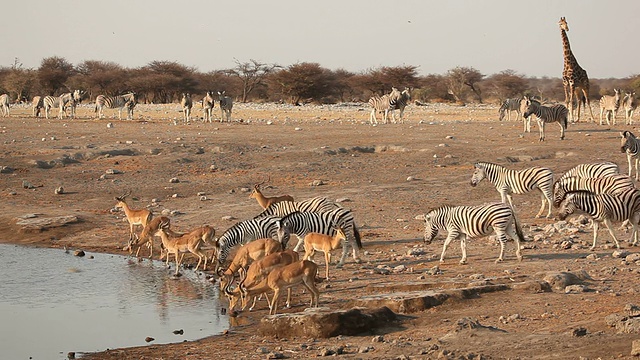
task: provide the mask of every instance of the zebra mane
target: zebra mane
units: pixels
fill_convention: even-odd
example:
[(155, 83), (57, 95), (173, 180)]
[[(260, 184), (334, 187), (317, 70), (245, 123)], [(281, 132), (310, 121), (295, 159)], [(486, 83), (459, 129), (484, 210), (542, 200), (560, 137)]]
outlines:
[(474, 167), (483, 166), (481, 167), (494, 166), (502, 168), (503, 166), (494, 163), (483, 161), (478, 161), (474, 163)]
[(626, 130), (620, 134), (623, 136), (621, 137), (628, 138), (628, 136), (630, 136), (634, 139), (637, 137), (631, 132), (627, 130)]
[(453, 208), (455, 206), (448, 204), (444, 204), (435, 208), (433, 208), (426, 212), (425, 215), (442, 210)]

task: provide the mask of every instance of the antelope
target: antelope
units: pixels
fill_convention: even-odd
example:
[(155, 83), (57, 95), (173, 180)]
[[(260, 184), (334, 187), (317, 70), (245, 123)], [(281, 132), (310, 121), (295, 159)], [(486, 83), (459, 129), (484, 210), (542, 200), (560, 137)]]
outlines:
[(288, 195), (284, 195), (273, 197), (265, 197), (262, 193), (259, 187), (270, 180), (270, 176), (268, 179), (263, 181), (260, 183), (254, 185), (254, 189), (250, 195), (250, 198), (255, 198), (260, 206), (264, 209), (267, 209), (271, 205), (283, 201), (289, 201), (293, 202), (294, 200), (292, 196)]
[(221, 288), (224, 289), (228, 287), (232, 281), (233, 277), (236, 272), (241, 272), (241, 277), (246, 278), (246, 271), (250, 264), (271, 254), (282, 251), (282, 246), (280, 242), (270, 238), (263, 238), (252, 241), (245, 245), (240, 247), (236, 253), (232, 262), (227, 269), (223, 273), (219, 274), (221, 279)]
[(292, 287), (302, 284), (311, 292), (311, 301), (310, 306), (318, 307), (319, 297), (319, 292), (315, 285), (315, 278), (317, 274), (318, 267), (314, 262), (306, 260), (302, 260), (272, 270), (267, 277), (250, 289), (241, 285), (241, 290), (245, 296), (245, 301), (249, 295), (256, 295), (271, 290), (275, 291), (269, 306), (270, 310), (269, 315), (276, 315), (278, 303), (282, 290), (287, 289), (289, 292)]
[(125, 198), (132, 193), (129, 191), (118, 197), (114, 197), (117, 202), (115, 208), (122, 208), (125, 214), (130, 226), (130, 234), (128, 243), (128, 247), (132, 245), (134, 234), (136, 239), (140, 239), (134, 231), (134, 227), (138, 225), (142, 225), (143, 230), (151, 220), (153, 216), (152, 212), (147, 209), (141, 209), (135, 210), (130, 208), (125, 201)]
[[(234, 292), (230, 291), (230, 285), (228, 282), (225, 288), (223, 288), (229, 300), (230, 304), (229, 309), (233, 310), (239, 299), (243, 299), (242, 310), (244, 310), (248, 304), (249, 298), (245, 293), (240, 290), (243, 287), (253, 287), (266, 278), (271, 271), (276, 268), (281, 266), (290, 264), (294, 262), (299, 261), (299, 257), (298, 253), (291, 250), (286, 250), (286, 251), (274, 253), (252, 263), (247, 270), (246, 275), (241, 281), (239, 286)], [(250, 311), (254, 309), (257, 298), (252, 295), (254, 299), (253, 303), (249, 310)], [(290, 301), (290, 298), (288, 298), (287, 305)], [(261, 293), (256, 293), (257, 295)]]
[[(159, 228), (161, 223), (165, 222), (170, 224), (170, 219), (164, 216), (160, 216), (152, 219), (142, 231), (139, 238), (134, 242), (128, 244), (123, 250), (128, 250), (131, 255), (133, 252), (133, 246), (137, 246), (137, 250), (135, 256), (139, 258), (140, 249), (142, 248), (142, 245), (146, 244), (150, 249), (149, 259), (151, 259), (153, 254), (153, 243), (154, 237), (157, 232)], [(166, 230), (170, 237), (175, 238), (185, 235), (182, 233), (177, 233), (168, 228)]]
[(346, 236), (343, 230), (340, 226), (334, 226), (336, 233), (333, 237), (328, 235), (312, 232), (305, 235), (304, 240), (304, 244), (305, 254), (303, 258), (305, 260), (311, 259), (313, 262), (313, 257), (316, 251), (320, 251), (324, 253), (326, 269), (325, 278), (329, 281), (329, 267), (331, 256), (331, 250), (337, 249), (341, 242), (346, 241)]
[(175, 275), (177, 276), (179, 272), (179, 268), (185, 253), (190, 252), (198, 257), (199, 261), (194, 270), (197, 271), (204, 258), (204, 265), (203, 269), (206, 270), (207, 258), (205, 253), (200, 249), (204, 244), (212, 239), (215, 234), (215, 230), (211, 226), (205, 225), (179, 237), (175, 238), (170, 238), (169, 225), (169, 221), (162, 221), (156, 233), (162, 238), (162, 245), (165, 251), (166, 259), (166, 264), (168, 265), (170, 255), (175, 253), (176, 267)]

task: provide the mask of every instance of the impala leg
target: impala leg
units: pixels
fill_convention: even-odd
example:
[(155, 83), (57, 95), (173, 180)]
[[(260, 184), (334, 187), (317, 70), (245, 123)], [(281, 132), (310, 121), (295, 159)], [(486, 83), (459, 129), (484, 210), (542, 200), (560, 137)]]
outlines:
[(325, 277), (328, 282), (329, 279), (329, 268), (330, 260), (331, 256), (330, 251), (326, 251), (328, 252), (325, 252), (325, 256), (326, 272)]
[(280, 288), (276, 288), (278, 289), (275, 289), (274, 295), (271, 302), (270, 306), (270, 310), (269, 314), (271, 315), (275, 315), (277, 311), (277, 307), (280, 295)]

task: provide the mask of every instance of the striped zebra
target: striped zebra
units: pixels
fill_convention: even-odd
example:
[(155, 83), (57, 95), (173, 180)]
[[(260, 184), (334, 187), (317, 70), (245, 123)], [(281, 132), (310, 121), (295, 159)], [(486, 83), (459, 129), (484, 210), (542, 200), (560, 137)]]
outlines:
[(278, 222), (278, 237), (284, 248), (287, 244), (291, 234), (295, 235), (300, 239), (294, 249), (295, 252), (303, 245), (305, 236), (309, 233), (318, 233), (331, 236), (335, 236), (336, 231), (335, 227), (340, 226), (344, 231), (347, 240), (342, 244), (343, 250), (341, 258), (338, 264), (338, 268), (343, 265), (347, 255), (350, 244), (355, 262), (360, 264), (359, 251), (362, 247), (360, 234), (355, 224), (353, 213), (349, 210), (344, 208), (338, 208), (329, 212), (294, 212), (282, 218)]
[(370, 98), (368, 102), (372, 109), (369, 120), (370, 124), (378, 124), (376, 113), (380, 112), (384, 112), (383, 119), (383, 123), (386, 124), (388, 123), (388, 114), (396, 108), (396, 102), (400, 99), (402, 95), (397, 88), (393, 87), (390, 94), (385, 94), (381, 96), (375, 95)]
[(507, 235), (516, 241), (516, 255), (519, 261), (523, 259), (519, 243), (524, 241), (522, 230), (511, 207), (503, 203), (492, 203), (477, 206), (442, 206), (431, 211), (424, 215), (425, 227), (424, 242), (430, 244), (440, 229), (446, 230), (448, 234), (443, 246), (440, 262), (444, 262), (446, 250), (452, 240), (460, 238), (462, 254), (460, 264), (466, 264), (467, 260), (466, 245), (466, 237), (473, 238), (486, 236), (495, 231), (501, 247), (499, 256), (495, 262), (503, 262), (505, 245), (508, 239)]
[(98, 118), (104, 118), (103, 108), (108, 108), (113, 109), (118, 108), (118, 116), (119, 120), (122, 120), (121, 116), (122, 110), (125, 106), (127, 109), (127, 119), (133, 119), (133, 111), (138, 101), (136, 92), (131, 92), (126, 94), (115, 96), (97, 95), (95, 103), (95, 109), (94, 111), (98, 113)]
[(271, 205), (253, 218), (260, 218), (268, 216), (272, 216), (283, 217), (294, 212), (323, 212), (332, 211), (340, 207), (335, 203), (324, 197), (316, 197), (305, 200), (296, 202), (294, 201), (283, 201), (275, 203)]
[(514, 170), (508, 169), (500, 165), (486, 162), (477, 162), (474, 166), (474, 171), (471, 180), (471, 185), (475, 186), (482, 180), (486, 178), (495, 186), (501, 197), (503, 203), (508, 203), (513, 207), (511, 194), (524, 194), (531, 191), (536, 188), (541, 192), (541, 196), (542, 204), (536, 218), (541, 216), (545, 207), (545, 200), (548, 205), (548, 209), (547, 218), (551, 218), (553, 187), (553, 174), (550, 169), (542, 167), (532, 167), (521, 170)]
[(261, 218), (245, 220), (237, 223), (225, 231), (214, 243), (214, 255), (217, 255), (219, 265), (223, 265), (227, 258), (232, 247), (262, 238), (270, 238), (277, 239), (277, 234), (278, 226), (277, 222), (281, 218), (272, 216), (267, 216)]
[(632, 159), (635, 159), (635, 180), (640, 181), (638, 169), (638, 165), (640, 153), (640, 140), (636, 138), (634, 134), (629, 131), (625, 131), (620, 133), (621, 137), (621, 152), (626, 153), (627, 157), (628, 165), (628, 176), (631, 176), (632, 168)]
[(213, 95), (210, 91), (207, 91), (205, 96), (202, 101), (202, 105), (204, 112), (204, 122), (208, 122), (211, 123), (212, 121), (212, 113), (215, 103)]
[(4, 94), (0, 95), (0, 109), (2, 112), (2, 116), (5, 117), (9, 117), (10, 115), (10, 98), (8, 94)]
[(34, 117), (39, 117), (42, 109), (44, 108), (43, 97), (41, 96), (34, 96), (32, 100), (32, 112)]
[(571, 177), (590, 178), (596, 178), (604, 176), (616, 175), (620, 174), (618, 164), (611, 162), (599, 162), (597, 163), (592, 163), (580, 164), (570, 169), (561, 176), (560, 179)]
[(632, 116), (637, 106), (637, 100), (635, 96), (635, 92), (629, 92), (631, 93), (626, 93), (623, 100), (623, 106), (625, 113), (625, 125), (629, 125), (633, 124)]
[(186, 125), (190, 120), (191, 108), (192, 110), (193, 104), (192, 99), (190, 94), (188, 93), (183, 93), (182, 95), (181, 102), (180, 102), (183, 113), (183, 121)]
[(57, 117), (61, 120), (64, 116), (67, 105), (71, 105), (73, 113), (75, 117), (75, 108), (74, 97), (72, 93), (65, 93), (58, 96), (45, 96), (43, 100), (43, 105), (46, 119), (49, 119), (49, 116), (51, 109), (58, 108), (59, 112)]
[[(519, 110), (522, 115), (526, 112), (528, 105), (527, 101), (536, 102), (540, 105), (540, 102), (532, 97), (529, 97), (525, 95), (522, 99), (518, 100), (520, 101), (520, 105)], [(530, 116), (526, 117), (522, 116), (523, 122), (523, 128), (524, 126), (523, 132), (528, 133), (532, 132), (531, 131), (531, 117), (536, 115), (532, 114)]]
[(516, 121), (519, 121), (522, 115), (521, 108), (520, 104), (522, 99), (520, 98), (511, 98), (504, 100), (499, 110), (499, 121), (503, 121), (506, 114), (509, 122), (511, 119), (511, 112), (515, 111), (517, 114)]
[(600, 107), (600, 125), (603, 125), (603, 114), (606, 117), (607, 125), (612, 125), (609, 119), (609, 114), (611, 114), (613, 125), (615, 125), (616, 119), (616, 115), (620, 105), (621, 94), (619, 89), (614, 89), (615, 96), (607, 95), (603, 95), (600, 99), (599, 103)]
[(590, 216), (593, 221), (593, 228), (594, 232), (593, 243), (590, 250), (594, 249), (596, 245), (599, 223), (604, 223), (615, 242), (617, 248), (620, 248), (619, 243), (615, 235), (611, 226), (612, 221), (620, 222), (628, 220), (633, 228), (632, 234), (630, 242), (634, 245), (637, 243), (638, 231), (638, 223), (640, 220), (640, 191), (636, 189), (629, 189), (629, 190), (613, 194), (597, 194), (587, 191), (579, 191), (569, 192), (561, 204), (558, 214), (559, 219), (563, 220), (573, 213), (584, 213)]
[(568, 192), (580, 190), (590, 191), (595, 194), (614, 194), (631, 189), (635, 188), (635, 184), (632, 178), (626, 175), (612, 175), (610, 176), (606, 176), (594, 178), (566, 177), (562, 178), (555, 182), (554, 187), (554, 206), (558, 207)]
[(399, 115), (400, 123), (404, 123), (403, 116), (404, 111), (406, 107), (411, 99), (410, 90), (406, 87), (400, 94), (400, 96), (396, 99), (392, 98), (392, 109), (390, 110), (392, 117), (393, 122), (396, 123), (395, 110), (399, 110)]
[(565, 130), (568, 125), (568, 110), (564, 105), (558, 104), (548, 107), (527, 98), (526, 102), (527, 108), (526, 112), (522, 115), (526, 118), (533, 114), (536, 115), (539, 128), (539, 141), (544, 141), (545, 137), (544, 128), (546, 123), (557, 122), (561, 129), (561, 134), (560, 139), (563, 140), (565, 136)]
[(231, 115), (233, 106), (233, 102), (231, 97), (225, 95), (225, 91), (219, 92), (221, 91), (218, 92), (219, 98), (219, 104), (221, 111), (221, 122), (224, 122), (225, 115), (226, 117), (227, 122), (231, 122)]

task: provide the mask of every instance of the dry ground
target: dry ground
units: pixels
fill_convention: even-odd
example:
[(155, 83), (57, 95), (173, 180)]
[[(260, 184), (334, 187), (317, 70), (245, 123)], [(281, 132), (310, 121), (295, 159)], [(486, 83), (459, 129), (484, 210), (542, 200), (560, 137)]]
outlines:
[[(569, 126), (566, 140), (560, 142), (557, 124), (547, 126), (547, 141), (538, 143), (537, 128), (523, 136), (521, 122), (498, 122), (496, 106), (409, 106), (404, 124), (367, 125), (368, 108), (363, 105), (290, 107), (282, 105), (239, 104), (235, 107), (233, 124), (181, 124), (177, 105), (142, 105), (136, 108), (135, 120), (95, 119), (89, 106), (79, 110), (80, 120), (34, 119), (27, 108), (13, 107), (11, 117), (0, 119), (1, 165), (15, 169), (9, 174), (0, 174), (0, 198), (4, 208), (0, 220), (0, 241), (40, 246), (80, 248), (91, 251), (121, 253), (128, 230), (121, 213), (111, 213), (115, 197), (130, 189), (135, 198), (132, 207), (148, 207), (156, 198), (155, 214), (165, 209), (179, 211), (172, 219), (175, 227), (185, 230), (208, 222), (220, 234), (234, 222), (222, 219), (226, 215), (242, 221), (261, 211), (244, 189), (270, 175), (267, 195), (289, 193), (299, 200), (319, 196), (350, 199), (342, 205), (352, 209), (361, 228), (365, 252), (363, 265), (349, 260), (342, 270), (330, 269), (336, 279), (321, 287), (321, 307), (346, 308), (372, 284), (469, 279), (480, 273), (486, 278), (530, 276), (541, 271), (587, 271), (592, 278), (588, 292), (568, 295), (561, 292), (507, 291), (485, 294), (469, 300), (455, 301), (407, 317), (369, 335), (325, 339), (265, 338), (256, 335), (257, 322), (267, 311), (240, 313), (228, 333), (195, 342), (112, 350), (87, 356), (92, 359), (228, 359), (265, 358), (270, 351), (292, 358), (313, 358), (328, 349), (342, 349), (342, 358), (384, 359), (403, 358), (539, 358), (619, 358), (630, 356), (631, 342), (640, 336), (620, 334), (605, 324), (604, 317), (637, 300), (639, 266), (613, 258), (609, 235), (602, 230), (595, 258), (589, 256), (590, 229), (577, 234), (584, 245), (565, 250), (553, 245), (563, 239), (560, 235), (525, 245), (523, 263), (515, 260), (513, 244), (509, 242), (504, 263), (495, 264), (499, 248), (487, 238), (469, 241), (469, 265), (459, 265), (460, 248), (454, 243), (438, 276), (423, 274), (438, 263), (444, 233), (428, 247), (422, 244), (423, 224), (414, 217), (442, 204), (471, 205), (500, 199), (492, 185), (484, 181), (476, 189), (469, 186), (473, 163), (478, 160), (495, 162), (517, 169), (535, 165), (550, 167), (557, 175), (578, 164), (603, 160), (616, 161), (626, 174), (626, 158), (619, 150), (619, 130), (635, 128), (623, 125), (608, 127), (583, 122)], [(73, 214), (81, 217), (81, 223), (37, 233), (19, 232), (14, 219), (28, 212), (48, 216)], [(533, 218), (541, 203), (537, 192), (513, 197), (527, 238), (532, 238), (531, 228), (553, 224), (554, 220)], [(467, 316), (504, 331), (476, 330), (454, 332), (456, 320)], [(405, 271), (383, 275), (371, 270), (379, 265), (408, 267)], [(424, 247), (425, 255), (407, 256), (407, 250)], [(301, 312), (306, 296), (286, 311)], [(571, 336), (576, 328), (587, 328), (587, 336)], [(23, 189), (23, 179), (35, 185), (36, 189)], [(64, 186), (65, 194), (54, 195), (57, 186)], [(383, 335), (383, 342), (372, 342), (373, 335)], [(507, 157), (532, 160), (509, 163)], [(638, 251), (624, 242), (624, 248), (633, 253)], [(315, 180), (322, 180), (323, 186), (309, 186)], [(113, 168), (123, 174), (105, 174)], [(199, 192), (205, 193), (208, 200), (202, 201)]]

